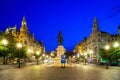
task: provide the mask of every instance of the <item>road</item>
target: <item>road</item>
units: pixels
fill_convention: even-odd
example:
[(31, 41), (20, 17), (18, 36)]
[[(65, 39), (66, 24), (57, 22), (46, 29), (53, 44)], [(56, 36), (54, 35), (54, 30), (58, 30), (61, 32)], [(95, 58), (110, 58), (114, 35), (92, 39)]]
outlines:
[(1, 69), (0, 72), (0, 80), (120, 80), (120, 67), (110, 67), (110, 69), (105, 69), (105, 67), (103, 66), (99, 66), (91, 64), (84, 65), (82, 64), (74, 64), (74, 66), (69, 66), (65, 68), (61, 68), (57, 66), (50, 66), (49, 64), (49, 66), (45, 64), (41, 64), (39, 65), (35, 65), (24, 67), (20, 68), (22, 69), (14, 68), (10, 68), (12, 67), (5, 69)]

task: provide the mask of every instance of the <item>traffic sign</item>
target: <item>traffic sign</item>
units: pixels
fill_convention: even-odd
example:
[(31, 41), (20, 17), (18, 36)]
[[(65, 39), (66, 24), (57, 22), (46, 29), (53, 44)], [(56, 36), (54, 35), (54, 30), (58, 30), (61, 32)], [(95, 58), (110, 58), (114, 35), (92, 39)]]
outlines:
[(66, 55), (62, 54), (64, 55), (61, 55), (61, 59), (66, 59)]

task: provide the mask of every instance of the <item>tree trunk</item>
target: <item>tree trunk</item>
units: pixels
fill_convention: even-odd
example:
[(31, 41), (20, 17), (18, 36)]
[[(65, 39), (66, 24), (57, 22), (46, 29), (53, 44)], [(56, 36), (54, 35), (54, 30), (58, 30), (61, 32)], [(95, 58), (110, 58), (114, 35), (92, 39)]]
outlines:
[(110, 68), (108, 66), (108, 62), (106, 62), (106, 69)]

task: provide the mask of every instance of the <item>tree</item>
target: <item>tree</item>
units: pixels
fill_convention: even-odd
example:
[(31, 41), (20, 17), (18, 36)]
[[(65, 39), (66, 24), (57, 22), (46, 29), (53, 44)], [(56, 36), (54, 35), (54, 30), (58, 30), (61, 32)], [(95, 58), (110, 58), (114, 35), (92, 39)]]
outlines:
[(101, 58), (105, 60), (106, 64), (106, 69), (108, 69), (109, 60), (110, 58), (110, 53), (109, 55), (110, 51), (109, 50), (101, 49), (100, 50), (100, 54)]
[(111, 49), (110, 59), (112, 63), (110, 64), (118, 65), (118, 59), (120, 59), (120, 48), (119, 47), (117, 48)]
[(108, 60), (111, 65), (113, 62), (116, 62), (116, 65), (118, 63), (118, 59), (120, 59), (120, 48), (118, 47), (119, 48), (115, 48), (111, 47), (107, 52), (105, 49), (100, 49), (100, 56), (102, 60), (103, 58), (106, 62)]
[[(17, 41), (13, 38), (15, 37), (11, 34), (0, 33), (1, 37), (0, 35), (0, 40), (1, 42), (3, 38), (4, 40), (5, 38), (8, 42), (9, 43), (5, 46), (5, 50), (4, 47), (0, 41), (0, 58), (1, 57), (3, 57), (2, 53), (3, 54), (5, 52), (4, 56), (6, 57), (6, 64), (8, 59), (11, 60), (9, 61), (16, 59), (14, 58), (18, 58), (18, 52), (17, 45), (16, 47)], [(26, 53), (26, 48), (24, 47), (23, 46), (20, 50), (21, 54), (21, 58), (26, 58), (27, 54)]]
[[(26, 47), (22, 47), (21, 49), (20, 47), (20, 58), (24, 58), (23, 59), (27, 58), (27, 52)], [(15, 53), (14, 55), (17, 59), (19, 55), (19, 49), (17, 49), (16, 48)]]

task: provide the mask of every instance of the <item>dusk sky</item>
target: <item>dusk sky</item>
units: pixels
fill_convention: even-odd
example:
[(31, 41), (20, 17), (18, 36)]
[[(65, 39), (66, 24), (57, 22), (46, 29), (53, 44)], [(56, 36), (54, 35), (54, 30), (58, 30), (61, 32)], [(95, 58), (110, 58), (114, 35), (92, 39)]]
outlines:
[(63, 44), (67, 51), (73, 50), (75, 46), (78, 42), (83, 40), (84, 38), (89, 36), (92, 30), (93, 20), (96, 15), (98, 22), (98, 23), (100, 30), (113, 34), (117, 34), (118, 32), (118, 27), (120, 24), (120, 0), (0, 0), (0, 29), (4, 31), (7, 27), (16, 25), (18, 30), (21, 26), (21, 21), (24, 15), (26, 18), (27, 22), (27, 26), (30, 32), (33, 33), (34, 33), (36, 39), (38, 40), (42, 40), (46, 49), (46, 51), (51, 51), (56, 49), (57, 47), (57, 36), (59, 31), (62, 31), (64, 40)]

